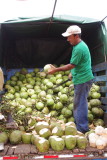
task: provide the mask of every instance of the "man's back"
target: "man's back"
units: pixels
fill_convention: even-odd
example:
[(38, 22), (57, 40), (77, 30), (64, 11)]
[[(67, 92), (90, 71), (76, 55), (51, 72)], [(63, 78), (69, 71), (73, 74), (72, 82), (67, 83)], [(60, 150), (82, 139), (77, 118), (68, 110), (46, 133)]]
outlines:
[(74, 84), (81, 84), (86, 82), (94, 78), (92, 73), (91, 66), (91, 59), (90, 52), (87, 45), (82, 41), (73, 47), (72, 56), (70, 62), (70, 63), (75, 65), (75, 68), (71, 70), (72, 76), (73, 76), (73, 80)]

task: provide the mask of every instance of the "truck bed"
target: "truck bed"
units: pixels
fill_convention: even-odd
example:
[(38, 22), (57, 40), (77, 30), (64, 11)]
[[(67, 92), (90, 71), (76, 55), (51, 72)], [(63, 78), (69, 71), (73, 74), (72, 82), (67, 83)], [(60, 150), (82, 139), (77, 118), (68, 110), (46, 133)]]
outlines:
[(0, 151), (0, 160), (5, 159), (10, 157), (10, 159), (14, 157), (14, 159), (24, 160), (28, 160), (37, 159), (37, 160), (42, 159), (50, 159), (54, 160), (58, 159), (60, 160), (64, 159), (66, 160), (83, 159), (101, 159), (105, 159), (107, 160), (107, 147), (102, 150), (100, 149), (99, 151), (99, 149), (88, 146), (87, 147), (86, 149), (80, 149), (76, 148), (72, 150), (63, 149), (65, 150), (59, 152), (58, 151), (54, 151), (50, 148), (51, 149), (47, 152), (45, 152), (43, 153), (38, 151), (34, 145), (30, 144), (22, 144), (14, 145), (6, 144), (3, 151)]

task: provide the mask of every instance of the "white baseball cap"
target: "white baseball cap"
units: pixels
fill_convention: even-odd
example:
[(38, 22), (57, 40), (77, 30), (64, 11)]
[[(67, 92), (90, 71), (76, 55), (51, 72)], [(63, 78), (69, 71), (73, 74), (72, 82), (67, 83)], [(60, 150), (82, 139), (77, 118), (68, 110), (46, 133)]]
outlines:
[(62, 33), (62, 36), (67, 37), (73, 34), (80, 34), (81, 32), (81, 28), (76, 25), (71, 25), (73, 26), (68, 27), (66, 31), (67, 32)]

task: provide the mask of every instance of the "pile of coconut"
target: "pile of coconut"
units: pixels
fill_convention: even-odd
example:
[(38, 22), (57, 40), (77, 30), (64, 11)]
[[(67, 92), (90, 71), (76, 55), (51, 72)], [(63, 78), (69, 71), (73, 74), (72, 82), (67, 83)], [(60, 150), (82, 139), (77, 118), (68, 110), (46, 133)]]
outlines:
[(105, 128), (101, 126), (97, 126), (93, 131), (93, 132), (88, 134), (89, 143), (91, 147), (97, 147), (97, 149), (104, 149), (107, 145), (107, 128)]
[(33, 132), (29, 133), (26, 132), (21, 130), (14, 130), (7, 134), (6, 132), (1, 132), (0, 135), (0, 143), (2, 143), (6, 144), (7, 142), (13, 145), (22, 144), (20, 143), (27, 144), (31, 144), (35, 145), (35, 146), (39, 152), (47, 152), (50, 148), (55, 151), (61, 151), (65, 149), (73, 150), (75, 148), (81, 149), (85, 149), (87, 147), (88, 143), (87, 139), (84, 134), (78, 131), (77, 130), (77, 129), (74, 122), (69, 122), (65, 124), (63, 124), (57, 123), (57, 126), (54, 122), (50, 124), (44, 121), (40, 122), (37, 122), (35, 125), (35, 130), (34, 128)]

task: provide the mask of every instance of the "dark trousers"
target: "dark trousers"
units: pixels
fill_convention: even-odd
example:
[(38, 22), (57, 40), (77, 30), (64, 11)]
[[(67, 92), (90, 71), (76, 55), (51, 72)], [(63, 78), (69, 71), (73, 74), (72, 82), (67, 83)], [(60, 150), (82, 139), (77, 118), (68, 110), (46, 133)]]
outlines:
[(87, 100), (88, 94), (92, 85), (93, 81), (94, 80), (91, 80), (87, 82), (82, 84), (74, 85), (74, 110), (73, 112), (76, 125), (78, 131), (85, 133), (86, 132), (89, 130), (88, 125), (88, 102)]

